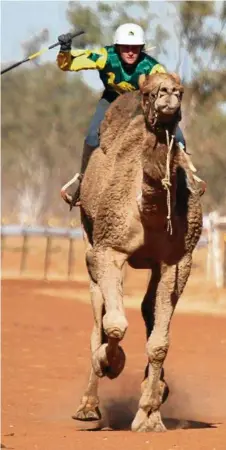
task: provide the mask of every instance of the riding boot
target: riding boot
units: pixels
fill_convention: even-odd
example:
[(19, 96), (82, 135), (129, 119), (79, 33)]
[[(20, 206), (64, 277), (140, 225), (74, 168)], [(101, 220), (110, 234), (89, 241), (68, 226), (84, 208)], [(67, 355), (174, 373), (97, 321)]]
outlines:
[[(199, 195), (201, 196), (205, 193), (207, 186), (206, 182), (199, 177), (195, 174), (197, 170), (193, 164), (189, 155), (191, 155), (191, 153), (188, 153), (183, 145), (184, 144), (179, 143), (179, 145), (180, 149), (184, 151), (184, 155), (188, 165), (188, 167), (192, 173), (192, 176), (195, 181), (197, 186), (198, 186)], [(187, 181), (188, 183), (188, 180)]]
[(82, 179), (84, 175), (84, 173), (89, 161), (89, 159), (93, 151), (96, 147), (93, 147), (89, 145), (85, 142), (84, 144), (82, 158), (81, 169), (80, 173), (76, 178), (77, 186), (73, 194), (67, 194), (63, 197), (66, 202), (70, 205), (70, 212), (74, 206), (80, 206), (80, 188)]

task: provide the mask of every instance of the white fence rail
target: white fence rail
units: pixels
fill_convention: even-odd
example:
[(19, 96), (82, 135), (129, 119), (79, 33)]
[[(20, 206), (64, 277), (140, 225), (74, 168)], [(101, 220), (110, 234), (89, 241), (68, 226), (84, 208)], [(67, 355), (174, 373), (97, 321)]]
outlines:
[(217, 289), (218, 288), (226, 287), (226, 217), (222, 217), (216, 211), (209, 214), (204, 221), (204, 229), (207, 233), (208, 247), (207, 259), (206, 268), (206, 274), (208, 281), (214, 274), (214, 278)]
[(68, 228), (52, 227), (48, 226), (44, 227), (40, 226), (7, 225), (6, 225), (1, 225), (1, 255), (3, 260), (4, 256), (5, 244), (5, 239), (9, 237), (21, 236), (22, 238), (21, 250), (19, 268), (19, 275), (23, 276), (22, 275), (26, 272), (29, 248), (29, 237), (40, 236), (45, 238), (45, 248), (44, 263), (43, 278), (47, 280), (50, 264), (50, 259), (52, 251), (53, 243), (54, 239), (61, 237), (69, 241), (68, 249), (67, 264), (67, 272), (68, 280), (71, 276), (74, 257), (73, 258), (74, 251), (73, 244), (75, 239), (78, 239), (82, 237), (82, 228)]
[[(215, 211), (207, 215), (205, 215), (203, 219), (203, 233), (198, 243), (197, 248), (207, 247), (206, 272), (206, 276), (207, 280), (214, 279), (217, 288), (226, 287), (226, 217), (222, 217)], [(21, 251), (20, 274), (22, 275), (26, 268), (29, 236), (42, 236), (46, 238), (46, 242), (44, 264), (44, 278), (47, 278), (52, 245), (52, 241), (57, 237), (62, 237), (69, 240), (67, 269), (68, 277), (70, 279), (73, 256), (73, 241), (82, 237), (82, 229), (70, 227), (69, 228), (33, 226), (13, 225), (1, 225), (2, 258), (4, 254), (4, 238), (11, 236), (22, 236), (23, 239)]]

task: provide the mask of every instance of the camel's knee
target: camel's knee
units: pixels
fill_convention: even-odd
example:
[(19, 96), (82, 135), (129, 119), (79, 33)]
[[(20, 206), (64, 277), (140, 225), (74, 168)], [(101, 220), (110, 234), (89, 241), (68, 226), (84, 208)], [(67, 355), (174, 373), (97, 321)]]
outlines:
[(115, 338), (119, 340), (123, 339), (123, 338), (128, 327), (128, 323), (124, 313), (121, 312), (117, 310), (113, 310), (106, 313), (103, 318), (103, 324), (104, 330), (106, 335), (111, 338)]
[(147, 350), (149, 361), (152, 365), (158, 366), (162, 366), (163, 363), (166, 357), (168, 350), (168, 346), (169, 348), (168, 342), (165, 342), (161, 344), (160, 343), (156, 345), (151, 342), (148, 342), (146, 348), (148, 349)]

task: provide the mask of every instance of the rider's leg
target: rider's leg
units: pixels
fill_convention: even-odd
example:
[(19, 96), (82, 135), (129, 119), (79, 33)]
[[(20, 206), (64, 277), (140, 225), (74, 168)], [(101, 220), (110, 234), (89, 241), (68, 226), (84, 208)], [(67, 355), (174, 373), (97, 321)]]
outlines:
[(175, 138), (176, 142), (179, 144), (180, 148), (184, 150), (186, 153), (186, 143), (183, 133), (181, 129), (178, 124), (176, 129)]
[(188, 153), (187, 152), (186, 146), (186, 142), (182, 131), (178, 125), (176, 129), (175, 138), (176, 142), (177, 142), (182, 150), (186, 153), (190, 169), (191, 169), (193, 173), (193, 177), (196, 181), (199, 187), (200, 195), (203, 195), (206, 189), (206, 183), (199, 177), (195, 174), (196, 170), (191, 161)]
[(78, 180), (79, 183), (72, 197), (71, 208), (77, 204), (79, 206), (80, 187), (80, 183), (83, 175), (88, 164), (89, 159), (92, 153), (99, 145), (99, 131), (100, 125), (104, 117), (105, 113), (110, 105), (110, 104), (105, 98), (101, 98), (98, 103), (94, 114), (91, 120), (86, 137), (84, 143), (82, 158), (81, 168), (80, 172), (80, 176)]
[(86, 169), (89, 159), (93, 150), (99, 146), (99, 131), (100, 125), (101, 123), (104, 118), (105, 113), (110, 105), (110, 104), (105, 98), (101, 98), (98, 103), (97, 106), (96, 110), (93, 116), (90, 124), (88, 130), (86, 138), (85, 138), (82, 158), (81, 173), (82, 174), (84, 174), (85, 169)]

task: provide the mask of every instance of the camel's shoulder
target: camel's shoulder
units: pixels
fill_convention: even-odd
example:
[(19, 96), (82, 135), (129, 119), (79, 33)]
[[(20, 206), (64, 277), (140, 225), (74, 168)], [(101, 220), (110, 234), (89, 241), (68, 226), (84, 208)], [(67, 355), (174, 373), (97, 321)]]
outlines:
[(135, 115), (141, 112), (141, 95), (139, 91), (129, 92), (124, 94), (120, 96), (114, 101), (106, 112), (104, 120), (102, 126), (101, 131), (103, 134), (105, 126), (111, 126), (111, 124), (116, 122), (125, 123), (129, 119), (131, 119)]

